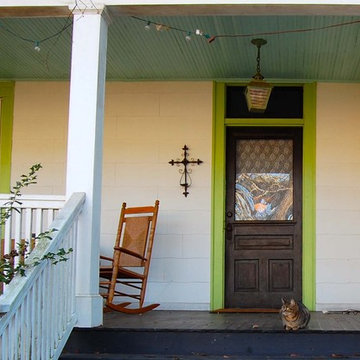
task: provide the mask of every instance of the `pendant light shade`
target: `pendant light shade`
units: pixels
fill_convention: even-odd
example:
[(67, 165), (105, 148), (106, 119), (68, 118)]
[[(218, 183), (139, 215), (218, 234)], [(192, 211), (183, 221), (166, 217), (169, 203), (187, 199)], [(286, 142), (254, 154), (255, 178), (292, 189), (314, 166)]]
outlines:
[(256, 46), (258, 50), (257, 57), (257, 66), (256, 73), (253, 77), (251, 81), (247, 86), (245, 91), (245, 95), (248, 108), (249, 112), (255, 112), (262, 113), (266, 110), (271, 93), (273, 86), (267, 83), (261, 73), (260, 66), (260, 47), (268, 42), (263, 39), (254, 39), (250, 42)]

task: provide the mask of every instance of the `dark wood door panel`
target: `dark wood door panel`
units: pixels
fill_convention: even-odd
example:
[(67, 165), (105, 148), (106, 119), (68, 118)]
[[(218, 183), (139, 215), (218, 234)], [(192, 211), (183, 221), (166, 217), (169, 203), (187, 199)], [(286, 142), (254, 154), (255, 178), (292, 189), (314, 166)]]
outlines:
[(246, 250), (267, 249), (276, 250), (293, 249), (293, 236), (289, 235), (269, 235), (265, 236), (253, 235), (234, 235), (234, 250)]
[[(302, 180), (302, 136), (301, 129), (288, 128), (264, 129), (247, 128), (247, 129), (231, 129), (227, 136), (227, 171), (226, 238), (225, 251), (226, 255), (225, 306), (229, 308), (278, 308), (281, 304), (281, 297), (286, 296), (301, 299), (302, 293), (302, 196), (301, 192)], [(293, 152), (292, 156), (287, 154), (291, 167), (287, 163), (285, 168), (290, 169), (274, 175), (271, 171), (277, 171), (282, 168), (276, 163), (274, 168), (269, 165), (266, 156), (281, 160), (281, 151), (288, 152), (291, 148)], [(278, 146), (274, 151), (275, 155), (271, 155), (266, 139), (288, 141), (285, 145)], [(236, 143), (238, 139), (261, 139), (260, 144), (250, 142), (240, 146)], [(268, 169), (262, 174), (258, 165), (251, 162), (257, 162), (257, 157), (261, 157), (262, 161)], [(276, 211), (276, 206), (281, 210), (279, 215), (282, 220), (272, 220), (275, 216), (270, 213)], [(249, 161), (247, 156), (251, 156), (251, 146), (255, 146), (257, 153), (256, 157)], [(260, 189), (265, 183), (271, 177), (276, 180), (268, 188)], [(283, 192), (278, 197), (273, 189), (277, 187)], [(289, 180), (285, 188), (281, 182), (286, 176)], [(239, 154), (239, 149), (246, 149), (246, 156)], [(291, 210), (291, 216), (287, 216), (290, 210), (284, 211), (284, 207)], [(258, 216), (256, 212), (261, 210), (265, 213)], [(250, 183), (255, 178), (259, 178), (259, 182)], [(278, 201), (285, 192), (282, 203)], [(242, 216), (241, 211), (246, 212), (246, 216)], [(240, 168), (243, 173), (238, 174)], [(253, 175), (249, 170), (255, 171)], [(242, 165), (239, 161), (247, 164)], [(261, 147), (265, 148), (264, 152)]]
[(234, 280), (234, 291), (237, 292), (246, 291), (246, 292), (250, 291), (255, 292), (259, 291), (259, 259), (236, 259), (234, 262), (234, 271), (235, 275)]
[(294, 276), (294, 259), (268, 259), (268, 283), (270, 292), (290, 292), (294, 291), (294, 286), (293, 288), (294, 282), (293, 280)]
[(294, 287), (295, 283), (294, 279), (296, 275), (294, 272), (296, 266), (293, 259), (270, 259), (264, 258), (252, 259), (237, 259), (234, 263), (234, 274), (233, 293), (230, 300), (228, 300), (228, 307), (236, 308), (247, 307), (255, 308), (258, 307), (269, 307), (277, 308), (281, 302), (281, 297), (290, 295), (297, 291)]
[[(237, 259), (234, 263), (235, 271), (234, 291), (259, 291), (261, 282), (259, 278), (260, 273), (265, 270), (267, 273), (267, 284), (265, 281), (264, 283), (266, 290), (272, 292), (284, 292), (282, 291), (291, 292), (295, 288), (293, 287), (294, 283), (293, 279), (294, 277), (294, 263), (293, 259)], [(260, 269), (260, 266), (264, 266), (264, 270)]]

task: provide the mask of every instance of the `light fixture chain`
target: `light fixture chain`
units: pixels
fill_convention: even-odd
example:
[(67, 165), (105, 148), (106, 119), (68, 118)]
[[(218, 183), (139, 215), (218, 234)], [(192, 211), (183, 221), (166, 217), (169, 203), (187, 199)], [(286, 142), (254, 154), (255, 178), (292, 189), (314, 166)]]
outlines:
[(257, 59), (257, 66), (256, 70), (258, 76), (259, 75), (261, 74), (260, 63), (260, 47), (262, 46), (257, 46), (258, 50), (257, 55), (256, 61)]

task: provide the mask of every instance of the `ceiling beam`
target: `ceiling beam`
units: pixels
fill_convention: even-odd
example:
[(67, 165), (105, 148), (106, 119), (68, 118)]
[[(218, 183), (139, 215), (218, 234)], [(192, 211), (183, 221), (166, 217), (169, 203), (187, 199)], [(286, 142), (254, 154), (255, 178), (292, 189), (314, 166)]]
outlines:
[[(193, 5), (111, 5), (107, 6), (109, 12), (114, 16), (242, 16), (250, 15), (248, 16), (295, 15), (349, 16), (360, 16), (360, 5), (335, 5), (289, 4), (291, 5), (277, 4), (267, 5), (261, 4), (251, 5), (245, 4), (237, 5), (227, 4), (221, 5), (217, 4), (207, 5), (199, 5), (195, 4)], [(15, 17), (19, 18), (36, 17), (67, 17), (71, 12), (68, 7), (64, 6), (0, 6), (0, 18), (8, 18)]]
[(204, 16), (234, 16), (249, 15), (253, 16), (286, 15), (312, 15), (355, 16), (360, 15), (360, 5), (292, 5), (235, 5), (225, 4), (223, 5), (145, 5), (108, 6), (110, 12), (115, 16)]
[(4, 7), (0, 7), (0, 18), (15, 18), (13, 17), (19, 18), (42, 17), (67, 17), (71, 12), (68, 7), (64, 6), (20, 6), (16, 7), (6, 6)]

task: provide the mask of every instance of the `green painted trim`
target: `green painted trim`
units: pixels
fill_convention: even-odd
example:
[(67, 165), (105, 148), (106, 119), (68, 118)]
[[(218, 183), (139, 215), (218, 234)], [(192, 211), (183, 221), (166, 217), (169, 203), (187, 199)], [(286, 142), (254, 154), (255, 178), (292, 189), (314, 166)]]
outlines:
[(305, 121), (303, 129), (303, 303), (311, 310), (316, 310), (316, 83), (304, 85), (304, 117)]
[(0, 95), (1, 101), (0, 124), (0, 193), (8, 193), (10, 190), (11, 163), (12, 143), (13, 115), (14, 105), (14, 92), (15, 82), (0, 82)]
[(289, 126), (287, 127), (296, 126), (303, 126), (304, 122), (304, 119), (225, 119), (224, 122), (225, 126)]
[(225, 128), (223, 123), (225, 111), (225, 83), (215, 83), (213, 90), (214, 90), (213, 134), (212, 175), (212, 227), (211, 276), (210, 306), (212, 310), (222, 308), (224, 303), (224, 291), (225, 285), (224, 281), (225, 263), (224, 233), (225, 213)]
[(315, 203), (315, 192), (316, 146), (315, 142), (316, 130), (316, 84), (304, 84), (304, 119), (225, 119), (225, 83), (215, 83), (214, 88), (213, 148), (212, 187), (212, 223), (211, 284), (210, 309), (215, 310), (224, 307), (225, 301), (224, 297), (225, 291), (225, 250), (224, 245), (225, 241), (224, 234), (226, 189), (225, 185), (226, 173), (225, 164), (226, 126), (303, 126), (303, 231), (303, 301), (310, 310), (315, 310), (316, 295), (315, 270), (315, 218), (316, 214)]

